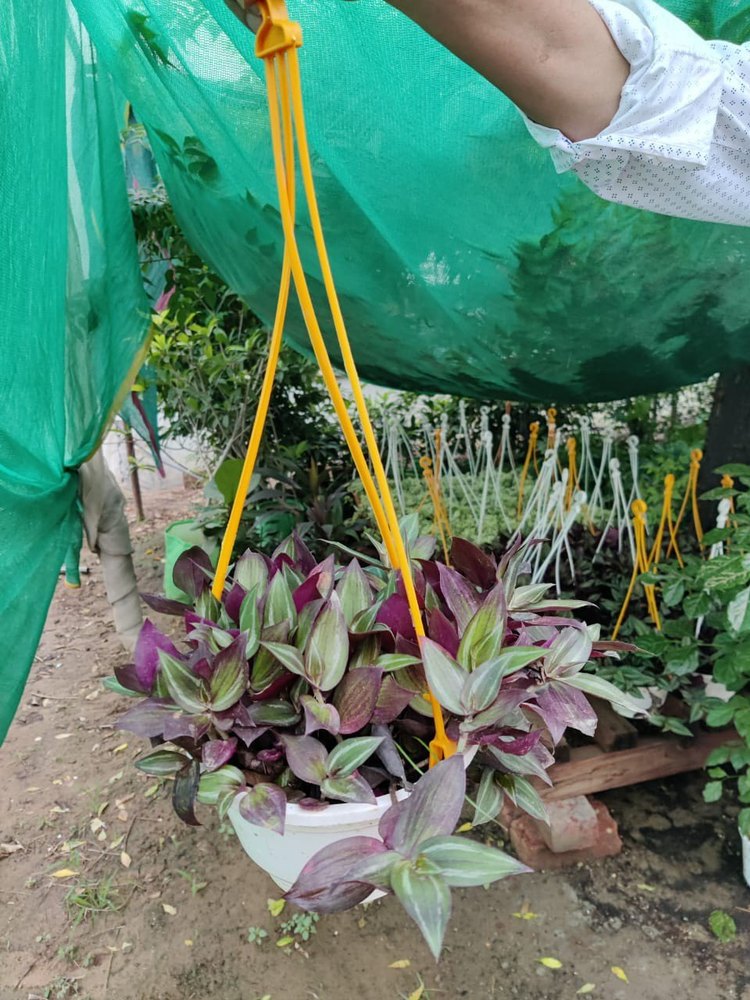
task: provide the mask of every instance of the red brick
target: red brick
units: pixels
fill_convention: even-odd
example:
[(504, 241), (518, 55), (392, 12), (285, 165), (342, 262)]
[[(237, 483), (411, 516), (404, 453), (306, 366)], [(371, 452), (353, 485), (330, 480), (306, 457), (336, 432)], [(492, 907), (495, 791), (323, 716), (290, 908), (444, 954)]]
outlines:
[(598, 819), (596, 837), (590, 846), (558, 853), (551, 851), (540, 834), (536, 821), (525, 814), (511, 821), (510, 836), (513, 847), (519, 859), (533, 869), (540, 870), (560, 869), (581, 862), (586, 862), (618, 854), (622, 848), (622, 844), (615, 821), (606, 807), (599, 801), (592, 799), (591, 803)]
[(549, 823), (536, 821), (537, 828), (546, 846), (556, 854), (593, 847), (598, 837), (598, 816), (586, 796), (582, 795), (546, 803)]

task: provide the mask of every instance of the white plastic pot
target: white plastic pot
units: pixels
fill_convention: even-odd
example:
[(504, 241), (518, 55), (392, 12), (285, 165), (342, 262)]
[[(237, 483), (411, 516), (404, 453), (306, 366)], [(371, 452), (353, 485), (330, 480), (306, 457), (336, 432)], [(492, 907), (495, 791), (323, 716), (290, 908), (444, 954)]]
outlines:
[[(339, 840), (356, 836), (378, 837), (378, 825), (381, 817), (392, 803), (390, 795), (378, 797), (375, 805), (356, 803), (342, 803), (332, 804), (323, 809), (307, 810), (293, 803), (287, 806), (284, 835), (251, 824), (240, 815), (238, 802), (243, 793), (239, 793), (231, 806), (228, 815), (243, 848), (250, 858), (271, 877), (278, 886), (286, 891), (292, 886), (305, 864), (321, 849)], [(399, 789), (396, 796), (400, 800), (408, 796), (408, 792)], [(376, 898), (382, 894), (377, 892), (369, 898)]]
[(740, 836), (742, 844), (742, 851), (743, 873), (746, 884), (750, 887), (750, 838), (740, 833)]

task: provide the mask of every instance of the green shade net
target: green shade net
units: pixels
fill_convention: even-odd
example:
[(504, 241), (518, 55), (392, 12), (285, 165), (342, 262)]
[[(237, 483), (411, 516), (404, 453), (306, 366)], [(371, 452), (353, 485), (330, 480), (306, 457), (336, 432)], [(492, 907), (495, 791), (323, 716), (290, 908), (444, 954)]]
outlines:
[[(553, 402), (594, 401), (673, 388), (705, 377), (733, 362), (750, 360), (750, 296), (747, 282), (750, 242), (748, 230), (665, 218), (603, 203), (571, 175), (557, 176), (547, 154), (535, 146), (515, 109), (501, 94), (380, 0), (289, 0), (290, 15), (302, 22), (305, 38), (301, 59), (316, 180), (336, 277), (361, 374), (374, 382), (413, 390)], [(262, 64), (253, 56), (253, 37), (217, 0), (75, 0), (108, 68), (145, 125), (179, 221), (196, 249), (267, 323), (271, 320), (283, 252), (270, 150)], [(707, 35), (740, 38), (747, 22), (747, 2), (672, 0), (667, 5)], [(324, 302), (305, 212), (301, 213), (301, 242), (318, 302)], [(288, 332), (303, 349), (306, 336), (296, 313)]]
[(0, 17), (0, 130), (4, 138), (0, 147), (0, 375), (0, 543), (4, 578), (0, 604), (5, 649), (0, 664), (0, 740), (4, 736), (19, 700), (68, 543), (75, 535), (77, 477), (74, 470), (94, 449), (145, 340), (150, 317), (141, 282), (123, 172), (115, 99), (109, 78), (97, 68), (89, 40), (63, 2), (30, 5), (20, 0), (4, 0)]
[[(304, 24), (306, 43), (301, 56), (316, 181), (341, 298), (361, 375), (375, 382), (418, 390), (540, 401), (592, 401), (673, 388), (750, 358), (750, 298), (747, 279), (750, 230), (666, 219), (604, 204), (571, 176), (558, 177), (507, 99), (379, 0), (289, 0), (290, 13)], [(272, 319), (283, 253), (261, 65), (252, 55), (253, 39), (218, 0), (75, 0), (75, 6), (98, 50), (98, 60), (65, 0), (5, 0), (0, 7), (0, 261), (0, 544), (6, 573), (0, 606), (6, 653), (0, 666), (0, 739), (6, 730), (21, 694), (61, 562), (74, 529), (77, 466), (90, 454), (138, 366), (149, 319), (129, 216), (118, 132), (124, 95), (144, 123), (178, 218), (192, 244), (267, 323)], [(710, 36), (742, 40), (750, 2), (673, 0), (667, 5)], [(299, 211), (303, 257), (314, 261), (310, 224)], [(298, 312), (291, 310), (289, 334), (302, 350), (307, 343)], [(311, 290), (322, 304), (320, 275), (311, 263)]]

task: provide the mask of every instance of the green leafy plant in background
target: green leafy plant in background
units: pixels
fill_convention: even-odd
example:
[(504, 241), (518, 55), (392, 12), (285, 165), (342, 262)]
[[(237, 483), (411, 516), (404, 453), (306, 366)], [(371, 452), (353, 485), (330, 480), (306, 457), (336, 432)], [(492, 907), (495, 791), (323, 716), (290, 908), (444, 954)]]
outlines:
[[(241, 457), (244, 453), (267, 355), (268, 334), (245, 303), (202, 261), (185, 240), (161, 185), (150, 191), (141, 190), (131, 193), (131, 203), (145, 279), (156, 285), (156, 295), (162, 288), (149, 359), (155, 373), (160, 409), (168, 422), (163, 438), (188, 438), (202, 451), (203, 467), (214, 471), (226, 457)], [(309, 454), (323, 465), (340, 451), (323, 384), (313, 363), (287, 347), (282, 348), (272, 410), (261, 454), (261, 461), (281, 448), (306, 445)], [(191, 146), (184, 154), (197, 169), (207, 169), (198, 149)]]
[[(625, 684), (630, 669), (637, 686), (656, 687), (679, 695), (689, 709), (684, 722), (653, 714), (650, 721), (672, 731), (691, 736), (690, 726), (701, 721), (714, 728), (734, 727), (738, 739), (712, 752), (707, 760), (709, 780), (703, 793), (707, 802), (719, 801), (728, 785), (736, 785), (741, 808), (739, 820), (742, 832), (750, 833), (750, 492), (750, 466), (732, 465), (717, 470), (735, 477), (736, 489), (718, 488), (704, 495), (704, 499), (715, 501), (732, 498), (736, 508), (725, 527), (712, 529), (705, 534), (703, 554), (686, 553), (683, 568), (673, 559), (659, 564), (658, 571), (642, 575), (641, 582), (657, 586), (662, 622), (662, 631), (657, 631), (637, 613), (631, 614), (623, 634), (637, 644), (642, 655), (626, 657), (618, 683)], [(723, 551), (708, 559), (710, 548), (721, 543)], [(613, 678), (612, 671), (604, 667), (601, 675)]]

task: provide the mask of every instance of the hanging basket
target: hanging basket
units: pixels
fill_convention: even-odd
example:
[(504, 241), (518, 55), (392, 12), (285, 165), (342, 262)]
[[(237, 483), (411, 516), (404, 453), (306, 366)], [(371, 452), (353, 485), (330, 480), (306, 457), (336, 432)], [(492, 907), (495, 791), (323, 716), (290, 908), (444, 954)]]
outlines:
[[(241, 816), (239, 808), (240, 793), (229, 809), (228, 816), (243, 848), (252, 861), (266, 872), (283, 891), (289, 890), (308, 861), (320, 850), (342, 839), (359, 836), (379, 839), (378, 825), (382, 816), (393, 803), (390, 795), (378, 796), (375, 805), (359, 803), (338, 803), (310, 809), (292, 803), (287, 806), (284, 835), (250, 823)], [(395, 797), (401, 801), (409, 795), (408, 791), (399, 788)], [(373, 893), (370, 899), (378, 898), (382, 893)]]

